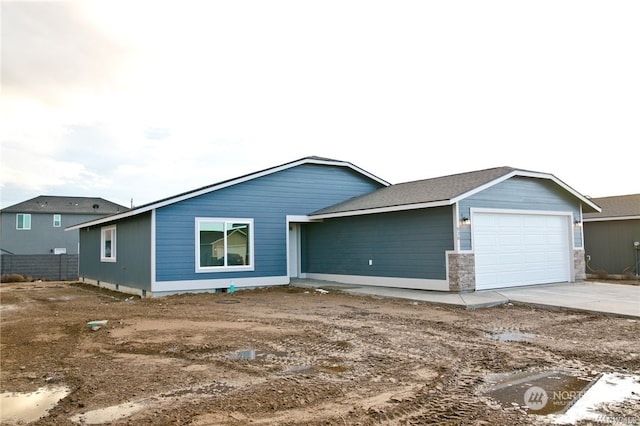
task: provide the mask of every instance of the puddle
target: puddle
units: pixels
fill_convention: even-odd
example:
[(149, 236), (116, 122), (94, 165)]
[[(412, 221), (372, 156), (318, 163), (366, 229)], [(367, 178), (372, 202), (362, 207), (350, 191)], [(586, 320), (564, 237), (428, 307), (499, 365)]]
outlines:
[(75, 299), (75, 297), (69, 296), (61, 296), (59, 297), (51, 297), (47, 298), (47, 300), (52, 301), (69, 301)]
[(0, 311), (5, 311), (18, 309), (18, 306), (16, 305), (0, 305)]
[(237, 360), (267, 360), (271, 359), (275, 357), (287, 357), (289, 353), (283, 352), (269, 352), (251, 349), (245, 350), (226, 355), (226, 359)]
[(43, 387), (31, 393), (18, 393), (10, 392), (0, 394), (0, 423), (5, 424), (10, 424), (12, 423), (21, 424), (33, 422), (44, 416), (63, 398), (68, 395), (70, 391), (67, 387), (60, 386), (58, 387)]
[[(528, 414), (546, 416), (546, 421), (558, 424), (575, 424), (582, 421), (593, 421), (620, 424), (636, 424), (638, 417), (626, 417), (617, 413), (633, 413), (633, 407), (640, 403), (640, 376), (616, 373), (588, 373), (573, 371), (553, 370), (544, 372), (526, 372), (496, 375), (487, 378), (488, 389), (485, 394), (498, 402), (505, 408), (521, 408), (526, 410)], [(627, 407), (626, 411), (617, 411), (616, 406)]]
[(567, 371), (553, 370), (544, 372), (526, 372), (507, 375), (499, 375), (489, 378), (488, 382), (493, 383), (486, 395), (497, 401), (505, 408), (520, 407), (527, 409), (530, 414), (544, 415), (562, 413), (573, 405), (586, 391), (599, 376), (594, 373), (590, 374)]
[(640, 376), (612, 373), (608, 373), (602, 375), (567, 412), (554, 418), (554, 423), (559, 424), (564, 424), (569, 423), (574, 424), (580, 421), (585, 421), (592, 420), (600, 422), (617, 422), (629, 424), (635, 423), (639, 418), (637, 417), (627, 417), (617, 414), (606, 414), (607, 411), (599, 412), (598, 407), (602, 404), (612, 404), (634, 400), (636, 404), (640, 399)]
[(209, 396), (222, 395), (236, 389), (233, 387), (221, 382), (213, 382), (201, 386), (175, 389), (165, 393), (153, 395), (143, 399), (129, 401), (116, 405), (93, 410), (75, 415), (70, 418), (71, 421), (82, 425), (88, 425), (111, 424), (119, 422), (143, 410), (158, 407), (165, 406), (174, 402), (178, 399), (184, 399), (193, 400), (196, 396), (201, 395)]
[(231, 354), (227, 355), (226, 358), (234, 360), (252, 360), (256, 359), (256, 353), (258, 353), (254, 350), (243, 350), (245, 351), (241, 351)]
[(92, 425), (116, 422), (132, 415), (143, 409), (148, 404), (148, 400), (142, 400), (140, 401), (129, 402), (114, 406), (90, 411), (89, 412), (75, 415), (70, 418), (71, 421), (85, 425)]
[(529, 341), (535, 338), (537, 336), (534, 334), (515, 331), (508, 331), (505, 332), (486, 333), (486, 336), (493, 340), (504, 342), (516, 342)]

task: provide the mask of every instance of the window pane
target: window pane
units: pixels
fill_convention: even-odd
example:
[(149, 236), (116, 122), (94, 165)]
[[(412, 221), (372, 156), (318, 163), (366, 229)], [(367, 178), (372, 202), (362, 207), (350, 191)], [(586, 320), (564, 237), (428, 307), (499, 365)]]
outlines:
[(105, 237), (104, 238), (104, 257), (108, 258), (112, 257), (112, 230), (106, 230), (104, 233)]
[(27, 230), (31, 229), (31, 215), (29, 214), (17, 214), (16, 217), (16, 228), (19, 229)]
[(199, 226), (200, 262), (200, 266), (224, 266), (224, 222), (201, 222)]
[(101, 260), (104, 261), (115, 262), (116, 258), (116, 250), (117, 246), (116, 241), (116, 227), (110, 227), (108, 228), (103, 228), (101, 231)]
[(227, 231), (227, 245), (228, 251), (227, 260), (229, 266), (236, 265), (248, 265), (250, 257), (249, 254), (249, 225), (241, 223), (239, 224), (229, 224)]
[(250, 245), (251, 237), (251, 222), (233, 222), (229, 220), (221, 219), (203, 219), (196, 220), (197, 232), (197, 259), (196, 257), (197, 268), (206, 268), (206, 270), (210, 270), (218, 268), (225, 270), (229, 268), (241, 267), (251, 265), (252, 254)]
[(53, 226), (56, 227), (60, 227), (61, 225), (61, 215), (59, 214), (54, 214), (53, 217)]

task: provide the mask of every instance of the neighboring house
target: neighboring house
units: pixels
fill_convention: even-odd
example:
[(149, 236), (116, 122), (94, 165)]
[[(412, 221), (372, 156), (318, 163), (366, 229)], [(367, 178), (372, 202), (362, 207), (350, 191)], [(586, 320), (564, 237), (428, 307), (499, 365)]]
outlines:
[[(65, 228), (80, 223), (128, 210), (127, 208), (101, 198), (87, 197), (40, 196), (5, 208), (0, 211), (0, 247), (2, 254), (2, 274), (17, 273), (45, 279), (57, 279), (59, 274), (48, 273), (47, 263), (60, 264), (59, 260), (33, 256), (58, 255), (74, 255), (70, 260), (77, 263), (79, 238), (78, 231), (65, 232)], [(73, 274), (77, 276), (77, 267)]]
[(595, 198), (591, 200), (602, 208), (602, 212), (585, 214), (584, 219), (585, 251), (588, 260), (587, 265), (587, 272), (601, 276), (607, 274), (625, 276), (637, 276), (639, 272), (640, 246), (640, 194)]
[(504, 167), (393, 185), (347, 162), (316, 157), (309, 157), (178, 195), (119, 214), (70, 227), (80, 231), (80, 278), (86, 282), (144, 296), (154, 296), (185, 292), (214, 291), (236, 288), (289, 284), (291, 278), (309, 278), (363, 284), (459, 292), (533, 284), (580, 281), (585, 277), (582, 225), (582, 212), (598, 212), (599, 207), (552, 175)]
[(1, 209), (1, 250), (15, 254), (78, 254), (78, 232), (65, 232), (65, 228), (84, 222), (128, 210), (127, 208), (101, 198), (85, 197), (39, 196), (35, 198)]

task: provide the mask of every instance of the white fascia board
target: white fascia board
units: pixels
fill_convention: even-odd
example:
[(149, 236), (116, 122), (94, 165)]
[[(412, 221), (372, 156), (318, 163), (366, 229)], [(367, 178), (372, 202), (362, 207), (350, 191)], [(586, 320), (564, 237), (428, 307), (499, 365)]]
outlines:
[(310, 217), (306, 215), (286, 215), (286, 220), (287, 224), (292, 223), (306, 223), (315, 222), (319, 222), (322, 220), (315, 219)]
[(208, 187), (164, 200), (144, 206), (138, 209), (134, 209), (127, 212), (106, 217), (93, 221), (66, 228), (65, 230), (73, 230), (96, 225), (133, 216), (202, 195), (241, 183), (282, 171), (294, 167), (305, 164), (314, 164), (329, 165), (347, 167), (385, 186), (389, 186), (389, 183), (359, 168), (348, 162), (327, 160), (312, 158), (306, 158), (265, 170), (227, 181), (214, 186)]
[(452, 199), (453, 202), (458, 202), (475, 194), (515, 176), (530, 177), (551, 180), (584, 203), (588, 205), (599, 212), (601, 211), (601, 208), (566, 184), (551, 174), (519, 170), (515, 170), (507, 174), (475, 188)]
[(453, 203), (449, 200), (443, 200), (441, 201), (401, 205), (368, 209), (366, 209), (340, 212), (314, 215), (309, 216), (313, 219), (325, 219), (345, 217), (366, 215), (371, 214), (385, 213), (403, 211), (421, 209), (444, 206), (450, 205)]
[(150, 211), (154, 209), (149, 208), (148, 209), (132, 210), (122, 213), (103, 217), (92, 221), (79, 224), (65, 228), (65, 231), (73, 230), (99, 225), (117, 220), (128, 217), (135, 216), (144, 212)]
[(593, 222), (612, 221), (633, 220), (635, 220), (640, 219), (640, 216), (622, 216), (620, 217), (609, 217), (587, 218), (583, 218), (583, 222)]
[(385, 186), (390, 186), (390, 183), (348, 162), (340, 161), (325, 160), (310, 158), (311, 159), (306, 159), (296, 162), (295, 164), (289, 165), (290, 167), (294, 165), (305, 164), (311, 164), (334, 165), (341, 166), (350, 168), (360, 174), (364, 175), (373, 180)]

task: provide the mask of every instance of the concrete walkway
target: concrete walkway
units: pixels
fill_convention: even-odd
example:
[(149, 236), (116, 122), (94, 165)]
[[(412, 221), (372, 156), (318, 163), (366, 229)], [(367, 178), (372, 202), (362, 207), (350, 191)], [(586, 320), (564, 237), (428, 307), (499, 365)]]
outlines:
[(470, 309), (474, 309), (501, 305), (507, 303), (593, 312), (633, 318), (640, 318), (640, 286), (591, 282), (550, 284), (515, 288), (481, 291), (470, 293), (452, 293), (384, 287), (343, 284), (334, 282), (307, 280), (292, 280), (292, 285), (301, 287), (318, 288), (341, 291), (346, 293), (412, 300), (420, 302), (463, 307)]

